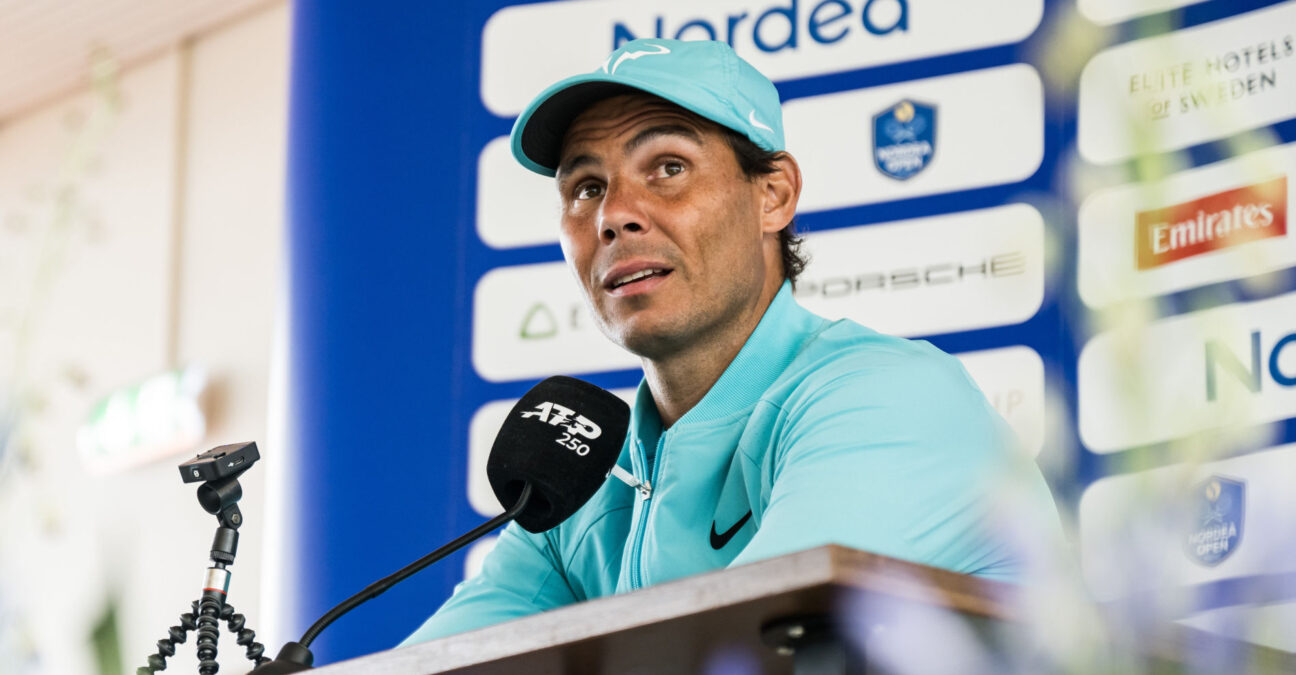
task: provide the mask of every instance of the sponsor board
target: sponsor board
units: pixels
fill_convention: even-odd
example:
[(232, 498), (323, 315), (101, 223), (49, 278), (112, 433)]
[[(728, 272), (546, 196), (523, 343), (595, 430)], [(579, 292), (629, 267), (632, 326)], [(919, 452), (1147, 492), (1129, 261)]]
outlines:
[(1188, 504), (1187, 522), (1184, 531), (1184, 549), (1186, 554), (1195, 561), (1208, 566), (1218, 565), (1236, 551), (1245, 528), (1246, 482), (1217, 475), (1213, 475), (1190, 489), (1185, 500)]
[(1078, 285), (1081, 297), (1092, 308), (1125, 300), (1160, 295), (1212, 283), (1232, 280), (1296, 265), (1296, 238), (1288, 224), (1292, 201), (1292, 176), (1296, 176), (1296, 144), (1287, 144), (1176, 174), (1156, 183), (1127, 185), (1095, 193), (1082, 204), (1079, 213)]
[(1077, 369), (1079, 433), (1084, 444), (1093, 452), (1108, 453), (1136, 446), (1165, 441), (1203, 431), (1270, 422), (1296, 416), (1296, 292), (1260, 301), (1236, 304), (1155, 321), (1146, 326), (1115, 329), (1097, 335), (1082, 349)]
[(1296, 443), (1228, 459), (1196, 465), (1182, 464), (1101, 479), (1085, 490), (1078, 507), (1082, 571), (1089, 587), (1099, 600), (1109, 600), (1155, 587), (1200, 584), (1234, 577), (1296, 572), (1296, 544), (1289, 535), (1296, 527), (1296, 494), (1289, 487), (1296, 483)]
[(1296, 116), (1296, 4), (1286, 3), (1195, 27), (1123, 44), (1100, 52), (1084, 67), (1079, 87), (1078, 144), (1082, 157), (1093, 163), (1111, 163), (1144, 154), (1184, 148)]
[(1205, 0), (1077, 0), (1078, 9), (1087, 20), (1102, 25), (1108, 25), (1124, 21), (1129, 19), (1165, 11), (1201, 2)]
[(552, 2), (506, 7), (490, 17), (483, 31), (481, 97), (486, 107), (497, 116), (516, 116), (539, 91), (572, 74), (592, 71), (615, 48), (633, 38), (714, 39), (730, 43), (737, 53), (774, 81), (808, 77), (1018, 42), (1030, 35), (1039, 24), (1043, 13), (1043, 0), (842, 0), (712, 0), (704, 4), (691, 0), (666, 0), (655, 2), (581, 0), (570, 2)]
[(831, 319), (848, 318), (883, 333), (902, 336), (930, 335), (1020, 323), (1036, 314), (1044, 297), (1044, 225), (1038, 210), (1023, 203), (988, 209), (807, 234), (804, 248), (812, 260), (797, 283), (796, 298), (806, 309)]
[(1253, 241), (1286, 235), (1287, 178), (1283, 176), (1271, 180), (1213, 194), (1192, 201), (1135, 213), (1135, 246), (1138, 268), (1144, 270), (1218, 250), (1223, 250)]
[(566, 263), (556, 262), (498, 268), (490, 271), (478, 282), (474, 294), (472, 357), (475, 370), (484, 379), (495, 382), (538, 378), (555, 374), (574, 374), (638, 368), (640, 359), (609, 341), (598, 328)]
[(936, 107), (914, 102), (906, 99), (873, 118), (873, 130), (874, 164), (882, 174), (900, 180), (906, 180), (924, 169), (930, 162), (935, 150)]
[(464, 559), (464, 580), (471, 579), (479, 574), (487, 556), (495, 547), (498, 541), (498, 536), (487, 536), (473, 543), (469, 548)]
[[(489, 483), (486, 471), (488, 458), (496, 437), (517, 400), (510, 399), (487, 402), (477, 410), (470, 421), (468, 435), (468, 460), (467, 493), (470, 506), (482, 516), (491, 517), (504, 512)], [(636, 392), (635, 388), (611, 390), (614, 394), (633, 406)]]
[[(1012, 65), (853, 91), (833, 93), (790, 101), (783, 107), (788, 151), (798, 158), (805, 177), (799, 208), (802, 212), (861, 205), (1020, 181), (1034, 174), (1043, 158), (1043, 93), (1038, 71), (1026, 64)], [(927, 148), (913, 141), (894, 141), (885, 133), (875, 142), (876, 121), (891, 114), (907, 100), (930, 110)], [(889, 168), (879, 155), (904, 153), (892, 159), (911, 161)]]
[(1034, 349), (1023, 345), (955, 354), (989, 401), (1015, 432), (1023, 450), (1033, 456), (1038, 456), (1042, 448), (1045, 430), (1045, 379), (1042, 359)]
[(517, 163), (510, 152), (509, 137), (503, 136), (490, 141), (479, 154), (478, 169), (476, 227), (479, 238), (491, 248), (502, 249), (555, 243), (558, 239), (561, 206), (553, 179), (530, 172)]
[(486, 403), (476, 411), (470, 421), (468, 435), (467, 495), (471, 507), (482, 516), (493, 517), (503, 512), (503, 508), (496, 497), (490, 485), (486, 471), (487, 461), (496, 436), (504, 424), (516, 400), (500, 400)]

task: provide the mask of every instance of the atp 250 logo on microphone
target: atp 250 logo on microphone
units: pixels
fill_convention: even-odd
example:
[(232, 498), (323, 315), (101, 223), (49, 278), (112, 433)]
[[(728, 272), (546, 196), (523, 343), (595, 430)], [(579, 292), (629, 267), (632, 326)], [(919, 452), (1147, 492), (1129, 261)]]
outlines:
[[(469, 424), (467, 444), (468, 458), (466, 479), (468, 500), (473, 509), (483, 516), (492, 517), (503, 511), (491, 488), (485, 471), (492, 444), (498, 431), (505, 423), (511, 411), (517, 403), (516, 398), (487, 402), (474, 413)], [(633, 402), (637, 390), (630, 388), (616, 390), (612, 392), (629, 404)], [(552, 415), (546, 420), (533, 419), (546, 424), (555, 419)]]
[(593, 440), (601, 437), (602, 431), (597, 424), (573, 410), (560, 404), (547, 401), (536, 405), (533, 410), (520, 412), (520, 417), (558, 427), (567, 431), (557, 438), (555, 442), (581, 456), (587, 455), (591, 448), (580, 439)]

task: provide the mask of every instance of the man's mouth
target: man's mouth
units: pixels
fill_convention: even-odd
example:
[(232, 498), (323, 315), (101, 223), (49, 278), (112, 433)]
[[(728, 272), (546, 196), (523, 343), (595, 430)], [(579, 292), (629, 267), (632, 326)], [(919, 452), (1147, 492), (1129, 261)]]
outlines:
[(641, 270), (621, 276), (611, 281), (608, 288), (615, 289), (650, 278), (664, 276), (669, 274), (671, 270), (663, 268), (651, 268)]

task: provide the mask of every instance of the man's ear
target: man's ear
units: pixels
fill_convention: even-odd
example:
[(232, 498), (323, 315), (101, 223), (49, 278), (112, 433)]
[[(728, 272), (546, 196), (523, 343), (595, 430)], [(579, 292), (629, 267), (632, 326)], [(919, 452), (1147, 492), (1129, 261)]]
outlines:
[(762, 184), (761, 226), (764, 233), (775, 233), (785, 228), (795, 215), (802, 184), (802, 176), (796, 160), (787, 152), (780, 152), (774, 159), (775, 171), (761, 176)]

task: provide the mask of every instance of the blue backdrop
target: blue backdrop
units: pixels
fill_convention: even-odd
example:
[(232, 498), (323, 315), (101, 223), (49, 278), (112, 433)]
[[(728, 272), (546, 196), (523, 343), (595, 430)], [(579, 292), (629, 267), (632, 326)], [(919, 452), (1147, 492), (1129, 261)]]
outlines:
[[(294, 472), (300, 499), (301, 564), (287, 591), (295, 633), (347, 596), (480, 522), (466, 496), (468, 419), (483, 402), (520, 396), (534, 381), (487, 382), (471, 366), (473, 288), (484, 273), (501, 266), (562, 260), (556, 244), (497, 250), (485, 246), (474, 229), (478, 153), (488, 141), (509, 132), (513, 120), (489, 113), (479, 97), (483, 26), (503, 2), (435, 2), (335, 3), (298, 0), (294, 12), (290, 147), (290, 231), (294, 434), (302, 464)], [(1047, 380), (1060, 387), (1074, 412), (1077, 353), (1088, 336), (1076, 287), (1075, 206), (1061, 193), (1060, 154), (1076, 137), (1074, 82), (1070, 97), (1046, 89), (1045, 157), (1039, 170), (1024, 182), (802, 215), (801, 227), (813, 231), (997, 206), (1034, 192), (1050, 232), (1061, 244), (1039, 313), (1023, 324), (930, 337), (936, 346), (953, 353), (1019, 344), (1031, 346), (1044, 358)], [(318, 664), (392, 647), (436, 608), (463, 574), (461, 555), (426, 571), (335, 624), (314, 645)], [(1042, 26), (1024, 43), (779, 82), (784, 100), (1026, 61), (1049, 52), (1044, 29), (1072, 2), (1047, 2)], [(1173, 460), (1159, 445), (1099, 456), (1081, 448), (1073, 411), (1065, 426), (1075, 453), (1063, 474), (1050, 476), (1063, 509), (1071, 509), (1085, 485), (1136, 455), (1145, 466)], [(1117, 25), (1118, 42), (1147, 34), (1148, 26), (1189, 27), (1273, 2), (1205, 2), (1143, 21)], [(1286, 292), (1296, 284), (1261, 292), (1228, 282), (1194, 292), (1192, 307)], [(609, 389), (637, 384), (637, 370), (581, 376)], [(1218, 144), (1188, 149), (1194, 166), (1222, 158)], [(1282, 142), (1296, 141), (1296, 121), (1273, 128)], [(1171, 313), (1186, 310), (1189, 297), (1181, 293), (1168, 298)], [(1291, 419), (1283, 437), (1296, 438)]]

